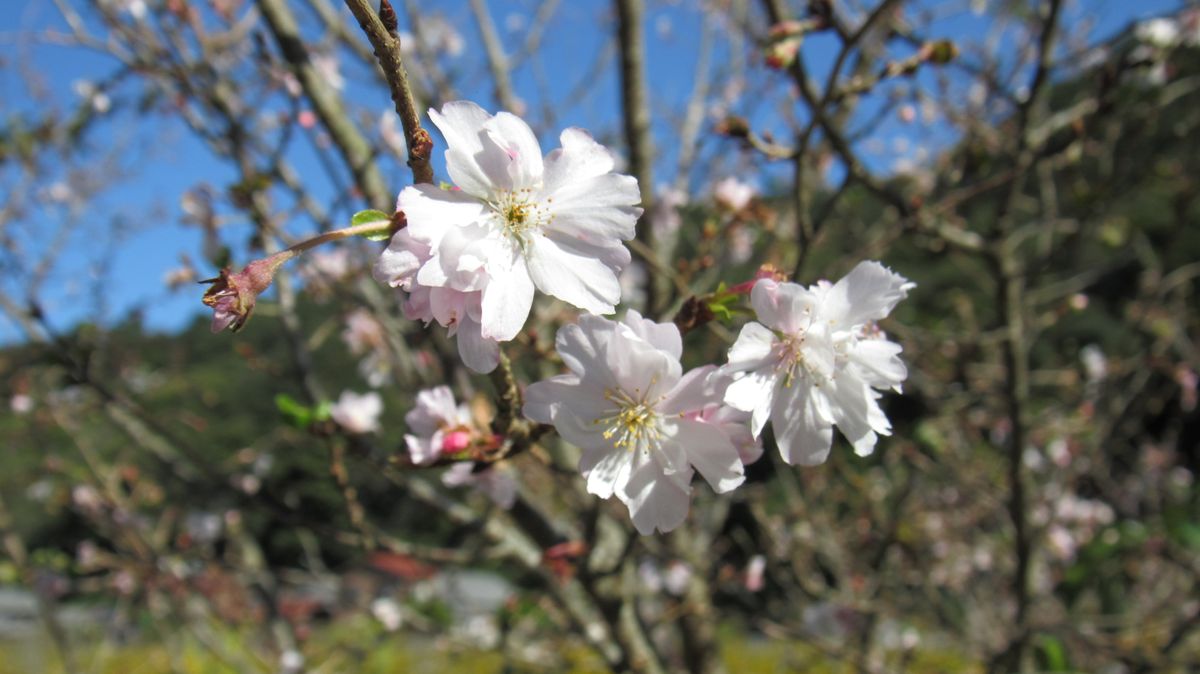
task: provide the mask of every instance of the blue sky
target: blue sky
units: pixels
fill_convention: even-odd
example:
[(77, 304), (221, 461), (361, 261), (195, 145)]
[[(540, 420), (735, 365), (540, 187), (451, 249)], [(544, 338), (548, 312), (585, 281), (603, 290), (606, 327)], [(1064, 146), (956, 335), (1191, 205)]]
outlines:
[[(112, 93), (113, 109), (87, 137), (82, 172), (96, 176), (116, 176), (114, 184), (83, 213), (63, 205), (35, 210), (23, 225), (7, 233), (33, 254), (49, 247), (47, 233), (72, 222), (64, 254), (47, 279), (43, 296), (56, 325), (63, 327), (88, 316), (114, 321), (138, 306), (147, 325), (160, 330), (176, 330), (202, 311), (199, 286), (171, 293), (161, 280), (185, 252), (205, 274), (199, 230), (180, 224), (180, 197), (188, 189), (205, 182), (220, 191), (235, 180), (235, 173), (180, 123), (163, 115), (140, 116), (132, 112), (139, 88), (127, 85)], [(47, 42), (46, 31), (65, 31), (66, 25), (50, 0), (8, 0), (0, 21), (0, 120), (21, 116), (31, 119), (80, 104), (73, 84), (82, 80), (100, 81), (110, 76), (119, 65), (106, 55)], [(530, 118), (537, 127), (539, 91), (555, 101), (554, 129), (578, 125), (614, 142), (617, 138), (619, 102), (614, 69), (608, 68), (574, 100), (566, 100), (603, 47), (609, 3), (590, 1), (561, 2), (553, 31), (547, 33), (538, 69), (526, 64), (513, 75), (517, 94), (536, 104)], [(686, 100), (692, 86), (701, 16), (690, 1), (651, 2), (647, 12), (648, 68), (659, 153), (656, 181), (669, 180), (677, 152), (670, 141), (677, 121), (658, 115)], [(1092, 37), (1110, 35), (1134, 20), (1177, 10), (1185, 3), (1178, 0), (1073, 0), (1066, 11), (1068, 26), (1090, 21)], [(477, 59), (483, 53), (465, 0), (441, 3), (441, 11), (465, 39), (465, 53), (454, 63), (475, 85), (464, 86), (460, 94), (494, 109), (489, 86)], [(927, 26), (928, 35), (976, 42), (990, 30), (987, 21), (967, 10), (968, 2), (921, 2), (913, 3), (905, 16), (915, 23), (923, 19), (921, 10), (948, 5), (959, 8)], [(884, 169), (898, 137), (903, 145), (943, 146), (954, 138), (935, 127), (918, 136), (890, 115), (872, 133), (885, 149), (871, 160)], [(532, 0), (490, 1), (490, 7), (509, 51), (515, 51), (538, 3)], [(289, 155), (315, 200), (328, 200), (332, 192), (309, 139), (293, 143)], [(361, 69), (346, 68), (347, 96), (377, 116), (389, 107), (387, 96)], [(819, 36), (805, 43), (805, 57), (816, 73), (823, 76), (832, 58), (833, 40)], [(743, 102), (738, 110), (765, 124), (774, 117), (774, 102)], [(786, 79), (756, 66), (755, 82), (786, 91)], [(399, 191), (410, 178), (401, 164), (388, 164), (384, 173)], [(248, 228), (234, 224), (224, 231), (238, 256)], [(21, 338), (14, 325), (0, 315), (0, 343)], [(12, 170), (0, 169), (4, 191), (25, 189)], [(741, 55), (722, 48), (713, 54), (713, 66), (719, 69)], [(5, 292), (20, 299), (25, 291), (9, 278), (0, 280)], [(705, 159), (720, 160), (723, 147), (714, 142), (705, 145)], [(757, 181), (764, 187), (781, 172), (767, 166)], [(555, 132), (542, 134), (544, 150), (557, 145)], [(97, 273), (110, 280), (100, 293), (93, 292)], [(46, 166), (51, 180), (64, 168), (49, 160)], [(312, 231), (312, 223), (296, 222), (294, 231)], [(114, 231), (126, 232), (113, 246)], [(349, 206), (337, 215), (349, 218)]]

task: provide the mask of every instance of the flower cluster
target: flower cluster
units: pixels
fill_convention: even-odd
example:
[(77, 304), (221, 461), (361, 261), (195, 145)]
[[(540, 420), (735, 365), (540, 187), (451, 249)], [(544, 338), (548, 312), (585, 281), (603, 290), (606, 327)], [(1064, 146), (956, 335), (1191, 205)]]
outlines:
[[(603, 318), (622, 300), (621, 272), (637, 272), (626, 246), (642, 213), (637, 180), (617, 173), (614, 156), (582, 130), (570, 128), (560, 134), (561, 147), (544, 156), (530, 126), (511, 113), (489, 114), (473, 103), (458, 100), (429, 113), (447, 142), (446, 167), (456, 186), (413, 185), (399, 193), (396, 215), (323, 235), (247, 266), (242, 272), (223, 271), (203, 299), (214, 309), (213, 330), (241, 326), (282, 262), (326, 240), (354, 235), (377, 235), (404, 221), (375, 265), (374, 277), (400, 291), (405, 316), (446, 326), (468, 368), (488, 373), (500, 363), (500, 343), (514, 339), (525, 326), (536, 289), (588, 312), (556, 333), (556, 350), (570, 372), (528, 386), (523, 411), (530, 420), (553, 425), (561, 436), (582, 451), (580, 467), (590, 493), (624, 502), (639, 533), (673, 530), (687, 517), (696, 472), (719, 494), (731, 491), (745, 482), (745, 467), (762, 456), (761, 433), (769, 420), (784, 462), (812, 466), (828, 458), (835, 426), (863, 456), (892, 428), (877, 401), (887, 388), (898, 392), (907, 374), (900, 350), (877, 326), (914, 285), (876, 262), (862, 262), (843, 279), (804, 287), (767, 272), (718, 294), (724, 304), (748, 293), (757, 318), (743, 326), (723, 366), (707, 365), (683, 372), (681, 330), (629, 311), (621, 322)], [(404, 436), (413, 465), (458, 464), (442, 478), (448, 486), (475, 485), (504, 507), (512, 506), (518, 491), (508, 468), (475, 463), (502, 443), (485, 422), (477, 422), (446, 385), (420, 392), (406, 419), (410, 433)], [(350, 433), (376, 433), (382, 405), (378, 396), (347, 393), (329, 410), (333, 420)], [(755, 203), (756, 189), (729, 177), (713, 189), (718, 208), (735, 219)], [(356, 353), (366, 353), (384, 342), (381, 325), (359, 314), (343, 337)], [(672, 202), (657, 218), (678, 215)]]
[(408, 187), (399, 194), (397, 209), (406, 216), (407, 228), (397, 233), (375, 267), (376, 279), (405, 291), (404, 311), (411, 318), (437, 322), (457, 333), (460, 353), (470, 369), (485, 373), (497, 366), (500, 342), (511, 340), (520, 332), (530, 312), (535, 288), (591, 313), (612, 313), (621, 297), (618, 274), (630, 261), (630, 254), (621, 242), (632, 238), (641, 209), (636, 179), (614, 173), (615, 161), (611, 153), (580, 129), (566, 129), (560, 136), (562, 147), (543, 157), (536, 137), (524, 121), (506, 111), (491, 115), (473, 103), (458, 100), (429, 113), (447, 141), (446, 167), (456, 186), (450, 189), (424, 184)]
[(615, 496), (626, 504), (638, 532), (668, 531), (680, 525), (688, 513), (693, 475), (697, 470), (718, 494), (730, 491), (744, 482), (744, 467), (761, 456), (760, 434), (770, 419), (782, 457), (789, 464), (817, 465), (828, 457), (835, 424), (862, 455), (872, 451), (878, 435), (890, 433), (889, 421), (878, 405), (879, 389), (899, 389), (907, 371), (899, 358), (900, 346), (888, 340), (873, 322), (885, 317), (914, 284), (874, 262), (863, 262), (837, 284), (822, 282), (808, 288), (767, 277), (752, 286), (751, 302), (760, 321), (746, 324), (730, 352), (727, 366), (703, 366), (683, 374), (681, 336), (674, 324), (653, 322), (631, 310), (621, 323), (590, 315), (559, 330), (555, 346), (570, 372), (532, 385), (526, 390), (525, 416), (554, 426), (563, 438), (582, 449), (580, 465), (589, 492), (605, 498)]

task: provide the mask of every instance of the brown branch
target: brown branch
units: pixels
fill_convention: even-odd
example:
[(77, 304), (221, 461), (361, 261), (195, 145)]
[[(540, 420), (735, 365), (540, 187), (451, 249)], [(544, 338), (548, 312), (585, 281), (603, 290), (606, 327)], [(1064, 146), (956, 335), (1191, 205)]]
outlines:
[[(433, 172), (430, 160), (433, 144), (430, 134), (421, 126), (420, 117), (415, 105), (401, 53), (399, 37), (384, 22), (365, 0), (345, 0), (347, 6), (355, 17), (371, 43), (387, 82), (396, 111), (400, 118), (405, 132), (409, 155), (408, 164), (412, 170), (415, 183), (433, 183)], [(381, 11), (392, 12), (389, 0), (381, 0)]]

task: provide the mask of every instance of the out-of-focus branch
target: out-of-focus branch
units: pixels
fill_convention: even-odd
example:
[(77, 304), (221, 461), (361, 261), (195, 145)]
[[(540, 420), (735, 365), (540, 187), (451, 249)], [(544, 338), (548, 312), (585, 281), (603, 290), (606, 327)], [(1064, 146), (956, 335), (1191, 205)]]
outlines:
[[(395, 14), (388, 0), (381, 0), (380, 10), (377, 14), (365, 0), (345, 0), (347, 6), (352, 12), (370, 41), (388, 84), (396, 111), (400, 118), (405, 132), (409, 156), (408, 163), (413, 172), (414, 183), (433, 183), (433, 172), (430, 160), (433, 144), (431, 136), (421, 125), (419, 113), (415, 105), (402, 57), (399, 38), (396, 34)], [(390, 16), (390, 23), (386, 24), (380, 15)]]
[(470, 4), (478, 26), (493, 81), (494, 91), (497, 101), (504, 110), (519, 114), (518, 101), (513, 92), (508, 59), (490, 14), (483, 0), (471, 0)]
[(374, 159), (371, 145), (359, 131), (335, 90), (313, 65), (301, 35), (296, 18), (284, 0), (258, 0), (258, 4), (281, 52), (312, 104), (315, 111), (349, 168), (357, 184), (372, 207), (389, 209), (394, 200)]

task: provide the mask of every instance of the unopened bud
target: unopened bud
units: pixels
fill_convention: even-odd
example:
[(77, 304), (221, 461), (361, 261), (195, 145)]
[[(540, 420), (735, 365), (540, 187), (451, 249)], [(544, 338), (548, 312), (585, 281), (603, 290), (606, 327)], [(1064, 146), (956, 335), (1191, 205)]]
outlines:
[(926, 43), (922, 46), (920, 53), (921, 58), (926, 62), (938, 65), (943, 65), (948, 63), (955, 59), (958, 55), (958, 50), (955, 44), (949, 40), (939, 40), (934, 42)]
[(281, 265), (296, 254), (289, 250), (248, 264), (241, 272), (233, 273), (229, 267), (222, 270), (219, 277), (201, 282), (212, 284), (202, 298), (203, 303), (213, 309), (214, 313), (211, 331), (216, 333), (228, 328), (235, 332), (241, 329), (249, 318), (254, 308), (257, 297), (271, 285), (274, 275)]

